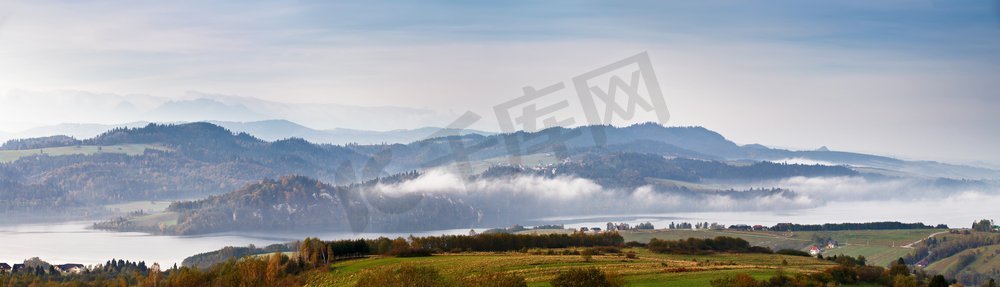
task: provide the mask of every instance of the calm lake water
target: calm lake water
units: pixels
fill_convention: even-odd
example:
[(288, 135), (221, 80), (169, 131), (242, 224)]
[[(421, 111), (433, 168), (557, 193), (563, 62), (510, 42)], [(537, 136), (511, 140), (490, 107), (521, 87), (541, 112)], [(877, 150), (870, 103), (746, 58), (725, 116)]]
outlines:
[[(245, 246), (252, 244), (261, 247), (271, 244), (300, 240), (308, 236), (318, 237), (327, 240), (337, 239), (407, 236), (411, 234), (373, 233), (329, 232), (313, 234), (283, 232), (279, 233), (232, 233), (197, 236), (166, 236), (132, 232), (111, 232), (87, 229), (93, 222), (75, 222), (14, 225), (0, 226), (0, 262), (19, 263), (27, 258), (38, 257), (51, 263), (67, 263), (98, 264), (113, 258), (151, 263), (156, 262), (164, 266), (179, 265), (183, 259), (195, 254), (216, 250), (226, 246)], [(457, 229), (411, 233), (415, 235), (467, 234), (469, 229)]]
[[(164, 236), (139, 233), (121, 233), (86, 229), (92, 222), (66, 222), (62, 223), (32, 224), (0, 226), (0, 262), (14, 263), (36, 256), (52, 263), (70, 263), (97, 264), (112, 258), (145, 261), (149, 264), (157, 262), (164, 266), (180, 263), (184, 258), (199, 253), (215, 250), (225, 246), (245, 246), (251, 244), (262, 246), (270, 244), (299, 240), (307, 236), (319, 237), (326, 240), (339, 239), (407, 236), (411, 233), (369, 233), (331, 232), (315, 234), (295, 233), (239, 233), (198, 236)], [(862, 222), (885, 221), (922, 222), (929, 224), (947, 224), (952, 227), (968, 227), (974, 220), (984, 218), (1000, 219), (1000, 196), (979, 196), (968, 198), (958, 197), (938, 200), (859, 202), (831, 203), (818, 208), (798, 210), (780, 210), (757, 212), (714, 212), (605, 215), (601, 216), (575, 216), (542, 218), (524, 225), (549, 223), (564, 224), (568, 227), (604, 227), (607, 221), (637, 223), (650, 221), (658, 228), (666, 227), (671, 222), (717, 222), (723, 224), (756, 224), (771, 225), (781, 222), (812, 224), (836, 222)], [(449, 234), (466, 234), (469, 229), (454, 229), (413, 233), (419, 236)]]

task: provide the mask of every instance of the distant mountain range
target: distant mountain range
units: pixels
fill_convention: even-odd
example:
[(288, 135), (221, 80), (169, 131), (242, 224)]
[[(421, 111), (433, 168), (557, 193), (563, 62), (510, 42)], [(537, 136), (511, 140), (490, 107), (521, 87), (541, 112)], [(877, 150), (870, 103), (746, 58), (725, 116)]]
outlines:
[[(32, 123), (51, 123), (51, 119), (60, 119), (64, 122), (74, 122), (127, 123), (141, 121), (169, 123), (211, 120), (230, 122), (252, 122), (276, 119), (285, 119), (321, 130), (344, 128), (367, 130), (414, 129), (431, 126), (444, 126), (458, 115), (439, 113), (428, 109), (388, 106), (375, 106), (371, 107), (321, 103), (285, 103), (245, 97), (189, 92), (182, 100), (140, 95), (120, 95), (93, 93), (82, 91), (39, 91), (10, 90), (0, 96), (0, 113), (6, 116), (0, 120), (0, 126), (6, 126), (9, 131), (16, 128), (23, 129), (40, 126)], [(41, 110), (26, 110), (17, 108), (27, 106), (46, 107)], [(5, 121), (17, 118), (17, 123)]]
[[(749, 198), (763, 197), (799, 205), (810, 203), (792, 191), (777, 189), (743, 191), (717, 188), (712, 184), (752, 184), (794, 177), (861, 177), (872, 180), (913, 179), (923, 182), (963, 186), (985, 184), (977, 179), (995, 180), (1000, 177), (996, 170), (931, 162), (907, 161), (882, 156), (825, 150), (797, 151), (770, 148), (760, 145), (737, 145), (718, 133), (701, 127), (666, 127), (655, 124), (638, 124), (625, 127), (593, 126), (500, 134), (473, 133), (424, 139), (407, 143), (331, 145), (314, 143), (298, 137), (276, 140), (261, 139), (294, 136), (318, 138), (335, 136), (284, 121), (269, 121), (250, 123), (223, 123), (149, 124), (139, 128), (116, 127), (86, 140), (60, 136), (9, 141), (0, 148), (0, 156), (16, 156), (15, 161), (0, 165), (0, 211), (7, 220), (48, 212), (98, 215), (102, 204), (149, 200), (172, 200), (225, 194), (261, 180), (296, 175), (306, 185), (315, 185), (312, 181), (339, 188), (402, 174), (423, 173), (439, 167), (448, 170), (467, 164), (473, 172), (457, 179), (437, 178), (452, 185), (472, 177), (487, 181), (473, 187), (490, 189), (505, 186), (500, 192), (481, 196), (452, 191), (427, 195), (435, 210), (417, 210), (417, 214), (454, 214), (459, 211), (476, 213), (477, 223), (506, 224), (513, 214), (547, 216), (556, 211), (551, 203), (533, 196), (573, 185), (594, 189), (586, 183), (565, 180), (569, 178), (588, 179), (601, 187), (651, 197), (667, 195), (708, 202), (714, 197)], [(236, 209), (253, 215), (256, 209), (303, 202), (259, 202), (252, 205), (218, 204), (183, 209), (216, 219)], [(598, 198), (567, 205), (590, 207), (585, 210), (609, 210), (623, 206), (614, 199)], [(366, 218), (388, 230), (411, 225), (410, 218), (394, 216)], [(262, 195), (253, 190), (276, 192), (274, 198), (297, 187), (283, 184), (280, 189), (261, 189), (267, 186), (244, 189), (239, 195), (220, 197), (235, 200)], [(184, 217), (193, 224), (178, 232), (205, 232), (216, 229), (193, 222), (210, 222), (193, 217)], [(517, 173), (556, 182), (502, 182)], [(513, 193), (523, 203), (514, 208), (498, 195)], [(416, 131), (395, 131), (400, 139), (427, 136)], [(782, 164), (794, 160), (826, 162), (830, 165)], [(344, 199), (350, 201), (385, 197), (377, 194)], [(461, 228), (468, 227), (444, 224), (423, 226), (427, 228)], [(316, 191), (312, 197), (351, 195)], [(373, 140), (381, 137), (375, 133), (358, 131)], [(358, 138), (362, 136), (341, 131), (341, 136)], [(433, 188), (443, 188), (436, 180), (427, 184)], [(531, 188), (543, 188), (535, 192), (522, 193)], [(280, 220), (265, 225), (280, 226)], [(233, 132), (242, 129), (258, 133)], [(905, 190), (884, 190), (891, 194)], [(341, 209), (351, 205), (340, 201)], [(698, 206), (676, 206), (672, 208), (692, 208)], [(748, 208), (772, 208), (768, 205)], [(650, 185), (652, 190), (640, 191)]]
[[(494, 133), (475, 130), (446, 130), (441, 128), (429, 127), (414, 129), (402, 129), (386, 131), (377, 131), (359, 130), (339, 128), (330, 130), (320, 130), (311, 128), (286, 120), (265, 120), (248, 122), (218, 121), (208, 121), (211, 123), (225, 128), (237, 133), (247, 133), (268, 141), (272, 141), (290, 138), (301, 138), (314, 143), (342, 145), (352, 143), (358, 144), (407, 143), (425, 139), (436, 133), (441, 134), (472, 134), (489, 135)], [(38, 127), (15, 133), (0, 133), (0, 143), (13, 139), (27, 139), (63, 135), (79, 139), (85, 139), (92, 138), (106, 131), (118, 128), (134, 128), (147, 126), (150, 122), (133, 122), (120, 124), (92, 124), (70, 123)], [(168, 124), (181, 124), (184, 122), (171, 122)]]

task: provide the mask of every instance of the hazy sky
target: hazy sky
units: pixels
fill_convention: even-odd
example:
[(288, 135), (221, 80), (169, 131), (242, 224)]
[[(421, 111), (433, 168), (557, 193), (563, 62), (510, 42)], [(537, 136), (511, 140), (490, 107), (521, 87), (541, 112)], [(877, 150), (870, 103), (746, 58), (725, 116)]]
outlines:
[[(43, 113), (53, 101), (37, 95), (92, 93), (142, 101), (190, 98), (202, 93), (249, 97), (278, 102), (404, 107), (432, 110), (445, 116), (426, 121), (400, 121), (398, 128), (446, 124), (438, 119), (472, 110), (485, 116), (476, 128), (497, 130), (491, 107), (521, 95), (523, 86), (546, 87), (645, 50), (651, 58), (671, 114), (670, 125), (701, 125), (719, 132), (740, 144), (759, 143), (773, 146), (810, 149), (825, 145), (832, 149), (876, 153), (910, 158), (1000, 163), (1000, 4), (996, 1), (759, 1), (634, 1), (517, 1), (491, 5), (472, 1), (438, 2), (220, 1), (41, 1), (0, 1), (0, 93), (1, 131), (57, 122), (81, 122), (73, 110)], [(113, 115), (92, 120), (107, 123), (119, 119)]]

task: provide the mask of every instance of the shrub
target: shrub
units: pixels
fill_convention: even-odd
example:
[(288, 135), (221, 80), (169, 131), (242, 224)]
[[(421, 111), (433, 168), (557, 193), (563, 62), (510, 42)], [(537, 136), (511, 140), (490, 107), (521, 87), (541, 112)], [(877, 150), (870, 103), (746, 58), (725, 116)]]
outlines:
[(782, 249), (775, 252), (775, 253), (783, 255), (800, 256), (805, 257), (811, 257), (811, 255), (807, 252), (799, 250), (791, 249)]
[(646, 247), (647, 245), (647, 244), (635, 241), (630, 241), (623, 244), (627, 247), (633, 248), (642, 247)]
[(739, 274), (732, 276), (728, 276), (710, 281), (711, 286), (716, 287), (754, 287), (764, 285), (759, 282), (749, 275), (745, 274)]
[(527, 285), (525, 278), (514, 274), (504, 273), (487, 273), (468, 277), (462, 282), (462, 286), (469, 287), (526, 287)]
[(616, 287), (624, 285), (619, 278), (605, 274), (605, 273), (595, 268), (587, 268), (585, 269), (571, 269), (561, 273), (557, 277), (550, 282), (553, 287)]
[(587, 248), (589, 249), (584, 249), (580, 254), (582, 255), (581, 256), (585, 262), (590, 262), (592, 259), (593, 254), (595, 253), (593, 249), (591, 249)]
[(389, 254), (398, 257), (420, 257), (431, 256), (432, 253), (431, 250), (420, 248), (408, 248), (404, 249), (396, 249), (391, 251)]
[(595, 254), (597, 255), (608, 254), (618, 254), (622, 253), (621, 249), (617, 247), (611, 246), (596, 246), (591, 249), (593, 249)]

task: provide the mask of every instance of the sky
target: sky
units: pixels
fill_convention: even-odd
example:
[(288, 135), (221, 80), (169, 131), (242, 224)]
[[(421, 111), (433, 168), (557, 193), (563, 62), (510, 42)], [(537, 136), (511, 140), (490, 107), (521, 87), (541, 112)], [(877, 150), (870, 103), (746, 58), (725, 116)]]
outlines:
[(472, 128), (499, 131), (494, 107), (524, 95), (523, 87), (541, 88), (562, 82), (572, 89), (572, 78), (644, 51), (648, 55), (669, 110), (669, 126), (705, 126), (738, 143), (801, 149), (827, 148), (919, 159), (1000, 165), (1000, 48), (1000, 4), (996, 1), (634, 1), (511, 1), (493, 4), (474, 1), (188, 1), (0, 1), (0, 131), (13, 132), (36, 126), (70, 122), (116, 123), (144, 120), (217, 120), (217, 113), (203, 111), (179, 116), (175, 113), (148, 114), (163, 103), (212, 96), (233, 106), (281, 106), (281, 112), (254, 110), (260, 117), (279, 117), (315, 113), (319, 106), (345, 115), (353, 107), (368, 107), (373, 118), (351, 115), (358, 120), (317, 117), (295, 119), (313, 128), (387, 129), (445, 125), (468, 110), (483, 116)]

